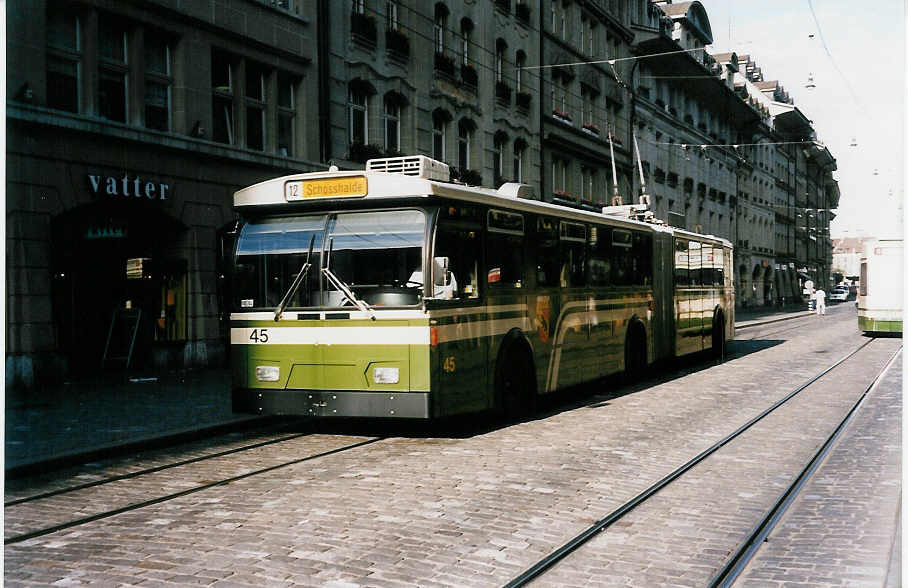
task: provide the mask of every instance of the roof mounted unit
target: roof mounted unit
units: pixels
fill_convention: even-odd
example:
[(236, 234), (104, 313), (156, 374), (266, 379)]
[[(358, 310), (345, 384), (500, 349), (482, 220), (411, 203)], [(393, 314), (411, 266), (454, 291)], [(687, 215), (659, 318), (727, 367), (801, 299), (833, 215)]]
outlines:
[(534, 190), (532, 186), (524, 184), (511, 182), (507, 182), (500, 186), (497, 191), (502, 196), (516, 198), (533, 199), (534, 194)]
[(367, 160), (366, 171), (389, 173), (413, 176), (429, 180), (450, 181), (450, 173), (448, 165), (421, 155), (389, 158)]

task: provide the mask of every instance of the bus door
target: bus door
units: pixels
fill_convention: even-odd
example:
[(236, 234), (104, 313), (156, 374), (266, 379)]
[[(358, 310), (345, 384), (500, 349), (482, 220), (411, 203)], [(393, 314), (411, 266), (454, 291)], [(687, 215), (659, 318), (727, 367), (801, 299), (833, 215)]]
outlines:
[(481, 304), (480, 266), (481, 262), (481, 225), (469, 221), (473, 208), (458, 205), (442, 211), (436, 233), (431, 261), (435, 294), (433, 298), (431, 316), (438, 335), (437, 354), (437, 373), (433, 380), (439, 384), (433, 389), (436, 412), (448, 414), (485, 409), (487, 405), (488, 370), (487, 363), (489, 340), (485, 317), (485, 310)]
[(487, 224), (484, 274), (486, 282), (486, 305), (487, 319), (485, 323), (488, 335), (489, 407), (493, 401), (494, 376), (499, 352), (508, 333), (518, 329), (524, 336), (528, 332), (530, 324), (527, 296), (526, 255), (526, 219), (522, 213), (492, 209), (487, 212)]
[(701, 259), (700, 280), (702, 289), (701, 304), (701, 349), (710, 349), (712, 345), (712, 325), (714, 310), (720, 302), (716, 279), (716, 254), (721, 255), (721, 249), (705, 243), (701, 247)]
[(685, 239), (675, 239), (674, 274), (675, 289), (674, 293), (675, 319), (675, 355), (680, 356), (700, 350), (701, 346), (700, 339), (700, 305), (693, 281), (699, 281), (699, 257), (696, 263), (697, 271), (692, 272), (691, 245), (695, 245), (699, 256), (699, 243), (689, 241)]
[(559, 313), (556, 325), (552, 385), (559, 388), (578, 384), (586, 380), (595, 356), (590, 333), (591, 316), (595, 311), (595, 304), (586, 283), (587, 226), (582, 223), (560, 221), (560, 270), (559, 279), (561, 291)]

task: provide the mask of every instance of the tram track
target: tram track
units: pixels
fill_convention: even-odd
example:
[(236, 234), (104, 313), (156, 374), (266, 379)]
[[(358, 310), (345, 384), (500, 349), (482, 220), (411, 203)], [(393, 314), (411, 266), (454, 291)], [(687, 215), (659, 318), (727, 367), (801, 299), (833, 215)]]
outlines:
[(17, 498), (4, 502), (4, 508), (18, 505), (82, 490), (106, 484), (159, 472), (174, 468), (197, 463), (267, 446), (311, 435), (311, 432), (304, 432), (258, 442), (213, 453), (137, 470), (125, 473), (105, 477), (92, 481)]
[(733, 552), (709, 583), (710, 588), (727, 587), (732, 585), (751, 561), (755, 558), (764, 542), (782, 519), (785, 513), (798, 496), (813, 474), (818, 469), (866, 400), (871, 391), (878, 386), (884, 376), (900, 354), (901, 346), (858, 398), (844, 417), (791, 483), (779, 496), (772, 506), (756, 524), (745, 540)]
[[(527, 585), (543, 575), (608, 528), (645, 503), (655, 495), (711, 456), (759, 423), (826, 375), (835, 370), (873, 343), (872, 339), (863, 343), (843, 357), (791, 391), (742, 425), (654, 483), (632, 498), (589, 526), (516, 576), (506, 584), (506, 588), (514, 588)], [(853, 408), (851, 414), (857, 409)]]
[[(103, 519), (130, 512), (263, 474), (294, 465), (360, 448), (384, 440), (387, 436), (369, 438), (294, 459), (284, 461), (212, 481), (205, 481), (183, 489), (87, 515), (17, 533), (4, 538), (4, 545), (11, 545)], [(73, 495), (82, 490), (98, 489), (106, 485), (113, 485), (127, 480), (140, 478), (144, 475), (150, 476), (165, 470), (187, 465), (192, 465), (204, 460), (233, 455), (243, 451), (250, 451), (282, 443), (287, 443), (310, 434), (305, 433), (225, 451), (218, 454), (185, 460), (179, 463), (153, 468), (82, 485), (33, 496), (5, 505), (6, 527), (9, 531), (11, 517), (8, 509), (14, 510), (18, 507), (34, 507), (39, 509), (49, 502), (67, 494)], [(78, 508), (67, 509), (68, 513), (84, 510), (84, 502), (79, 502)]]

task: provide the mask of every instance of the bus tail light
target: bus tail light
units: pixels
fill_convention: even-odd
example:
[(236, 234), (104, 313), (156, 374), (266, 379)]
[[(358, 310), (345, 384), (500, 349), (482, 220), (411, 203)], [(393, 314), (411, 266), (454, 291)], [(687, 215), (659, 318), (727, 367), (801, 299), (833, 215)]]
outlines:
[(437, 327), (430, 327), (430, 343), (432, 347), (436, 347), (438, 344), (438, 332)]

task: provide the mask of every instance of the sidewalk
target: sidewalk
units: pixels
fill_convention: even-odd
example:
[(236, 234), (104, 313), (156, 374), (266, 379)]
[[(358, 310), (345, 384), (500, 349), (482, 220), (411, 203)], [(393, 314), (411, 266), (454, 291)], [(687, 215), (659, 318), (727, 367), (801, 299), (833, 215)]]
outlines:
[(806, 303), (795, 303), (782, 306), (771, 306), (753, 307), (742, 309), (736, 309), (735, 314), (735, 328), (739, 328), (758, 325), (765, 324), (797, 317), (810, 315), (812, 311), (808, 311)]
[(130, 382), (121, 374), (112, 374), (44, 389), (6, 392), (4, 468), (8, 476), (27, 470), (58, 465), (80, 458), (95, 459), (125, 445), (140, 447), (153, 441), (178, 436), (188, 436), (261, 418), (250, 415), (232, 414), (230, 373), (227, 368), (165, 373), (155, 378), (135, 378)]

